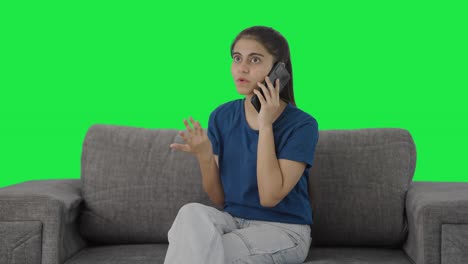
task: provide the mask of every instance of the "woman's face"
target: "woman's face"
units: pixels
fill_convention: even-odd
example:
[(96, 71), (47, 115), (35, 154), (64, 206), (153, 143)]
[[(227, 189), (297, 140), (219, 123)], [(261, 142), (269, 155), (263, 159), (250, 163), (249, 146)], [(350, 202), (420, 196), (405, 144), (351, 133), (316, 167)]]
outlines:
[[(241, 94), (246, 95), (246, 97), (254, 96), (253, 89), (260, 89), (256, 82), (263, 82), (270, 71), (273, 64), (274, 59), (260, 43), (252, 39), (241, 38), (236, 43), (233, 49), (233, 54), (231, 71), (237, 90)], [(239, 81), (240, 78), (247, 80), (245, 81)]]

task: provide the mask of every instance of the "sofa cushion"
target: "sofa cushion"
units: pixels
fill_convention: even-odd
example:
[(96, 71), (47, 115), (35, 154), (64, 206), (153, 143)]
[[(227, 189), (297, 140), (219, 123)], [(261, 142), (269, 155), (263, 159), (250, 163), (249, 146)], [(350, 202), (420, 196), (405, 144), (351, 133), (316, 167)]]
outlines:
[(400, 247), (407, 235), (407, 222), (405, 214), (405, 197), (414, 173), (416, 156), (415, 147), (412, 137), (407, 130), (395, 128), (367, 129), (319, 131), (319, 139), (316, 149), (314, 165), (311, 169), (309, 189), (313, 209), (312, 244), (316, 246), (369, 246)]
[(143, 128), (96, 124), (89, 128), (83, 144), (81, 162), (81, 178), (83, 186), (84, 209), (79, 220), (80, 233), (89, 241), (98, 244), (133, 243), (167, 243), (167, 233), (180, 207), (189, 202), (196, 202), (214, 206), (202, 188), (201, 176), (197, 160), (192, 154), (172, 149), (168, 146), (173, 142), (184, 143), (183, 139), (178, 135), (178, 130), (164, 129), (149, 129)]
[(168, 244), (140, 244), (138, 245), (113, 245), (89, 247), (82, 250), (71, 258), (67, 260), (64, 264), (107, 264), (111, 263), (126, 264), (145, 264), (164, 263), (165, 256), (168, 248)]
[(351, 247), (312, 247), (309, 251), (308, 256), (304, 262), (304, 264), (370, 264), (368, 263), (377, 264), (413, 264), (413, 261), (407, 256), (403, 250), (399, 249), (371, 248), (359, 247), (361, 248)]
[[(174, 142), (185, 143), (176, 129), (154, 129), (96, 124), (89, 128), (83, 144), (81, 166), (81, 178), (83, 185), (84, 210), (79, 219), (80, 230), (84, 238), (97, 243), (167, 243), (167, 233), (180, 207), (187, 203), (196, 202), (215, 207), (203, 190), (198, 162), (192, 154), (171, 149), (169, 145)], [(369, 246), (400, 247), (407, 234), (407, 224), (405, 214), (405, 196), (414, 173), (416, 156), (413, 139), (407, 130), (395, 128), (378, 129), (332, 130), (320, 131), (314, 164), (311, 170), (309, 187), (313, 209), (312, 244), (318, 246)]]

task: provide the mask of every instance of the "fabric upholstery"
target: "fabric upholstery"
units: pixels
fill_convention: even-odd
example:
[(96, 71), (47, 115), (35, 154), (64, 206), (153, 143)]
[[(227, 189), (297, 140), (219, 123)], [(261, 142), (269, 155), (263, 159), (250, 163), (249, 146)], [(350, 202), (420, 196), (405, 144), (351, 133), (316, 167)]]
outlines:
[[(42, 236), (41, 243), (42, 253), (38, 256), (42, 259), (41, 263), (54, 264), (61, 264), (72, 255), (86, 246), (86, 243), (78, 233), (77, 223), (77, 219), (81, 210), (82, 202), (80, 191), (81, 187), (81, 183), (79, 179), (64, 179), (60, 180), (33, 180), (5, 187), (0, 189), (0, 222), (12, 222), (39, 221), (42, 225)], [(0, 247), (8, 247), (12, 246), (8, 243), (5, 245), (0, 245)], [(1, 232), (0, 237), (5, 236)]]
[(405, 214), (405, 196), (414, 173), (416, 156), (415, 147), (412, 137), (407, 130), (392, 128), (380, 129), (333, 130), (320, 131), (319, 141), (317, 146), (315, 164), (311, 171), (311, 178), (309, 188), (312, 201), (314, 223), (312, 228), (313, 246), (379, 246), (400, 247), (407, 235), (407, 224)]
[(109, 245), (86, 248), (65, 262), (65, 264), (143, 264), (163, 264), (168, 245), (169, 244), (135, 244), (133, 245)]
[(19, 263), (26, 264), (41, 264), (42, 240), (42, 223), (39, 221), (14, 221), (8, 222), (2, 221), (0, 224), (0, 263), (5, 264), (15, 264)]
[(414, 264), (401, 249), (372, 248), (366, 247), (318, 247), (310, 249), (308, 257), (304, 263), (307, 264)]
[[(215, 207), (203, 190), (198, 162), (191, 154), (169, 149), (172, 142), (184, 143), (177, 130), (151, 129), (98, 124), (90, 127), (83, 142), (81, 161), (81, 179), (38, 180), (25, 182), (0, 189), (0, 263), (14, 263), (81, 264), (130, 263), (134, 264), (163, 263), (167, 248), (167, 233), (180, 207), (193, 201)], [(305, 263), (314, 264), (386, 264), (395, 263), (440, 264), (467, 263), (468, 183), (424, 182), (412, 181), (416, 158), (415, 145), (408, 131), (401, 129), (383, 128), (379, 129), (336, 130), (321, 131), (309, 183), (314, 221), (312, 228), (313, 243)]]
[(443, 264), (459, 264), (468, 263), (468, 223), (466, 224), (443, 224), (442, 227), (441, 252), (442, 257), (441, 262)]
[[(439, 264), (442, 257), (441, 253), (442, 241), (442, 228), (443, 224), (460, 224), (464, 225), (468, 224), (468, 183), (454, 182), (413, 182), (407, 194), (406, 207), (409, 229), (408, 239), (404, 243), (403, 248), (408, 255), (418, 263), (431, 264)], [(451, 258), (451, 252), (446, 251), (448, 255), (444, 258)], [(468, 240), (464, 240), (464, 246), (468, 245)], [(450, 237), (450, 234), (445, 234), (446, 239)]]
[[(169, 146), (173, 141), (183, 143), (176, 130), (151, 129), (104, 125), (95, 125), (89, 129), (83, 145), (82, 164), (83, 197), (86, 203), (86, 208), (81, 217), (80, 229), (84, 237), (95, 242), (108, 243), (160, 243), (167, 242), (167, 232), (179, 208), (186, 203), (195, 201), (214, 206), (202, 189), (200, 172), (198, 162), (191, 154), (170, 149)], [(404, 213), (404, 201), (409, 182), (411, 181), (415, 165), (415, 150), (414, 143), (408, 131), (400, 129), (361, 129), (363, 130), (327, 131), (317, 145), (316, 156), (316, 165), (311, 173), (311, 185), (315, 209), (313, 231), (316, 245), (348, 245), (400, 246), (408, 233)], [(163, 209), (166, 213), (160, 214)]]
[[(113, 264), (117, 263), (122, 264), (148, 264), (163, 263), (168, 244), (163, 244), (139, 245), (126, 245), (102, 246), (85, 249), (64, 263), (67, 264)], [(343, 248), (331, 247), (329, 248), (314, 248), (309, 251), (308, 259), (303, 263), (308, 264), (405, 264), (413, 264), (401, 249), (356, 248)]]
[(177, 130), (151, 129), (105, 125), (94, 125), (89, 129), (83, 144), (82, 152), (81, 177), (83, 184), (83, 196), (86, 206), (82, 213), (80, 220), (80, 229), (82, 236), (94, 243), (106, 244), (131, 243), (167, 243), (167, 233), (180, 207), (189, 202), (197, 202), (213, 206), (207, 195), (203, 190), (198, 162), (192, 154), (171, 149), (169, 145), (174, 142), (183, 143), (183, 139), (177, 134)]

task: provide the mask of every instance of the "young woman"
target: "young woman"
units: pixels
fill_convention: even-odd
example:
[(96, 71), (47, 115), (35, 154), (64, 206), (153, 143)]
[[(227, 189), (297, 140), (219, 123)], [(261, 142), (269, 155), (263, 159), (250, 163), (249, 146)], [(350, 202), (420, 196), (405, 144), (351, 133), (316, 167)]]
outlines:
[[(194, 154), (199, 161), (204, 189), (213, 203), (223, 208), (223, 211), (198, 203), (190, 203), (181, 207), (168, 234), (169, 244), (164, 263), (191, 263), (210, 264), (233, 263), (303, 263), (307, 256), (311, 242), (310, 229), (312, 214), (308, 191), (309, 171), (312, 165), (318, 136), (318, 125), (315, 118), (296, 107), (293, 94), (292, 70), (288, 43), (280, 33), (270, 27), (254, 26), (241, 31), (231, 45), (232, 64), (231, 69), (237, 90), (244, 98), (227, 102), (219, 106), (210, 114), (207, 133), (202, 128), (199, 122), (190, 118), (193, 128), (184, 120), (188, 133), (179, 132), (186, 144), (170, 144), (171, 148)], [(284, 62), (292, 78), (280, 94), (278, 79), (273, 83), (266, 77), (277, 60)], [(258, 95), (261, 105), (260, 113), (256, 111), (250, 100), (254, 95)], [(264, 97), (260, 94), (259, 89), (263, 91)]]

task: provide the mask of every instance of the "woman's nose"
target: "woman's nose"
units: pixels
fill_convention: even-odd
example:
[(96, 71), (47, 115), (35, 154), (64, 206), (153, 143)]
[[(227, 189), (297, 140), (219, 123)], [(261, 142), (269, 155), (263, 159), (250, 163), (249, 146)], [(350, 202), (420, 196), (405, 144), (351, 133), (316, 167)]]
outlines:
[(248, 64), (243, 62), (239, 67), (240, 71), (243, 72), (248, 72), (249, 70), (249, 66), (247, 65)]

